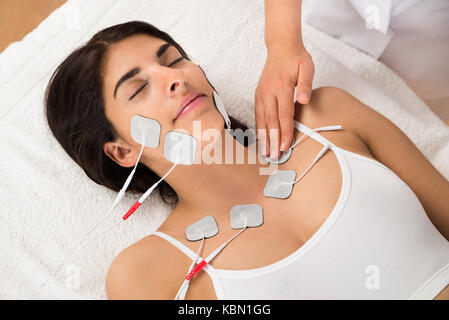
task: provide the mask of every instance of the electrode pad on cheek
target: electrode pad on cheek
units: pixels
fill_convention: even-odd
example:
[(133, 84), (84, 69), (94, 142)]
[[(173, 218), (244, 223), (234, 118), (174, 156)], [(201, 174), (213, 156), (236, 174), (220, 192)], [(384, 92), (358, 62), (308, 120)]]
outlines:
[(196, 152), (197, 144), (197, 140), (193, 136), (183, 133), (176, 131), (170, 131), (165, 135), (164, 142), (164, 157), (168, 160), (174, 163), (186, 165), (190, 165), (194, 163)]
[(295, 178), (296, 178), (296, 172), (293, 170), (277, 170), (272, 173), (266, 183), (263, 193), (265, 196), (270, 197), (282, 199), (288, 198), (291, 194)]
[[(223, 118), (227, 129), (231, 129), (231, 122), (229, 117), (224, 106), (224, 104), (215, 89), (210, 82), (207, 77), (204, 71), (200, 66), (198, 63), (197, 65), (200, 69), (202, 72), (208, 83), (213, 89), (213, 98), (215, 106)], [(192, 58), (192, 62), (194, 62)]]
[(130, 122), (130, 131), (132, 139), (141, 145), (143, 145), (149, 148), (157, 148), (159, 145), (160, 136), (161, 132), (161, 126), (157, 120), (146, 118), (142, 116), (138, 115), (132, 115)]
[(230, 214), (230, 218), (231, 222), (230, 221), (231, 228), (235, 229), (239, 229), (247, 227), (257, 227), (263, 224), (263, 210), (261, 206), (257, 204), (245, 204), (243, 205), (236, 205), (231, 208)]
[(191, 241), (195, 241), (200, 240), (204, 238), (208, 238), (212, 237), (218, 233), (218, 227), (215, 220), (212, 216), (207, 216), (192, 224), (186, 228), (185, 232), (187, 240)]

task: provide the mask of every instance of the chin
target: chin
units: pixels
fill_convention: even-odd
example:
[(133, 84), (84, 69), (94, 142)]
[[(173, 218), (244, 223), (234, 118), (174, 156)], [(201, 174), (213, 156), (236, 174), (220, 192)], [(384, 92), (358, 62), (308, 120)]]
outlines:
[(202, 150), (207, 146), (211, 147), (216, 144), (220, 143), (221, 145), (223, 136), (225, 135), (224, 122), (223, 118), (218, 113), (218, 117), (212, 112), (208, 114), (201, 117), (197, 117), (190, 123), (190, 127), (187, 129), (190, 133), (197, 141)]
[(177, 127), (180, 131), (187, 130), (189, 134), (193, 135), (201, 132), (201, 136), (204, 133), (208, 134), (211, 131), (216, 131), (220, 132), (224, 131), (224, 120), (218, 112), (214, 110), (204, 110), (200, 112), (185, 115), (185, 117), (180, 119)]

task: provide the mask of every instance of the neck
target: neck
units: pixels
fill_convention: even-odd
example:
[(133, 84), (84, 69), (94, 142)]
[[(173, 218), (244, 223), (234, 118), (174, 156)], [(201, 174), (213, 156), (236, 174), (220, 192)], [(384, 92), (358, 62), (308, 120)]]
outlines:
[[(244, 147), (233, 138), (226, 129), (222, 135), (212, 143), (205, 145), (201, 143), (201, 160), (189, 166), (177, 165), (171, 173), (165, 180), (169, 183), (178, 195), (178, 203), (177, 207), (182, 209), (193, 218), (197, 216), (211, 215), (215, 216), (223, 214), (228, 215), (233, 205), (255, 203), (263, 196), (263, 189), (268, 177), (266, 173), (268, 166), (258, 152), (258, 143), (254, 142), (249, 147)], [(167, 171), (157, 173), (162, 176), (174, 165), (166, 160)]]

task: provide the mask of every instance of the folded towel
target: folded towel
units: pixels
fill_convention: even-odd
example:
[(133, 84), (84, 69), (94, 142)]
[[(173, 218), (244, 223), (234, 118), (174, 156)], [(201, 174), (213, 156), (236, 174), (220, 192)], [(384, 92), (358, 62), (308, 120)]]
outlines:
[[(94, 183), (84, 173), (65, 153), (48, 130), (43, 113), (44, 90), (56, 66), (72, 51), (90, 38), (96, 32), (108, 26), (131, 20), (144, 20), (169, 33), (204, 70), (224, 101), (228, 113), (254, 127), (254, 93), (266, 59), (266, 50), (264, 44), (264, 14), (263, 1), (215, 1), (197, 0), (193, 1), (171, 0), (160, 1), (140, 0), (129, 1), (121, 0), (70, 0), (54, 12), (21, 41), (11, 44), (0, 56), (0, 136), (2, 140), (0, 159), (0, 199), (3, 208), (0, 212), (0, 249), (2, 260), (0, 267), (0, 299), (16, 298), (42, 282), (55, 270), (72, 244), (106, 213), (115, 198), (116, 193)], [(380, 62), (309, 26), (303, 25), (304, 41), (317, 67), (313, 87), (329, 85), (342, 88), (387, 117), (403, 130), (438, 169), (449, 179), (449, 128), (442, 123), (398, 76)], [(121, 250), (156, 230), (172, 210), (153, 193), (132, 217), (115, 229), (83, 247), (62, 269), (60, 276), (26, 298), (37, 299), (106, 299), (104, 281), (109, 265)], [(139, 197), (127, 195), (117, 207), (111, 219), (101, 225), (96, 234), (116, 222)]]

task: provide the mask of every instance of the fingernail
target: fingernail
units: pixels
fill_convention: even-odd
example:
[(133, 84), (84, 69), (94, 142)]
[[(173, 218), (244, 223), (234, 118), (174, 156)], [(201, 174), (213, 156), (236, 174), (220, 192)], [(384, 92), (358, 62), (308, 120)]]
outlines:
[(308, 100), (310, 95), (308, 94), (310, 93), (305, 92), (301, 92), (299, 96), (299, 100), (306, 101), (304, 100)]
[(265, 145), (263, 145), (260, 147), (260, 151), (262, 155), (263, 156), (267, 156), (267, 150)]
[(282, 141), (280, 149), (281, 151), (285, 151), (286, 144), (287, 143), (283, 142)]

